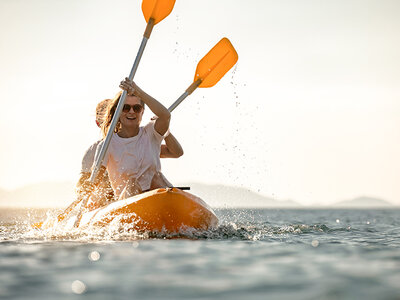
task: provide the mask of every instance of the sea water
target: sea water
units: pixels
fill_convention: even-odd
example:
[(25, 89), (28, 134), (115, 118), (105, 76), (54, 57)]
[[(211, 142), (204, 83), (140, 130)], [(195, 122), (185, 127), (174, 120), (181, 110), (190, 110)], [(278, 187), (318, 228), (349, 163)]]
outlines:
[(346, 210), (238, 209), (225, 209), (215, 210), (221, 222), (218, 228), (204, 232), (188, 231), (179, 235), (137, 233), (119, 228), (111, 228), (88, 232), (53, 230), (43, 232), (31, 229), (30, 223), (44, 218), (44, 211), (0, 209), (0, 299), (246, 299), (400, 299), (400, 210)]

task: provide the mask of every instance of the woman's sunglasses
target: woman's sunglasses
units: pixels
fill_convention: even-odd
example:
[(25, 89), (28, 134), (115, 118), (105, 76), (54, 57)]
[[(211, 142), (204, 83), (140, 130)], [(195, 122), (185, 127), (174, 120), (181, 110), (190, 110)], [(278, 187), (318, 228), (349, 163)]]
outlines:
[(143, 110), (143, 106), (139, 104), (132, 105), (126, 104), (124, 104), (123, 108), (123, 112), (127, 113), (130, 112), (131, 108), (132, 108), (135, 113), (139, 113)]

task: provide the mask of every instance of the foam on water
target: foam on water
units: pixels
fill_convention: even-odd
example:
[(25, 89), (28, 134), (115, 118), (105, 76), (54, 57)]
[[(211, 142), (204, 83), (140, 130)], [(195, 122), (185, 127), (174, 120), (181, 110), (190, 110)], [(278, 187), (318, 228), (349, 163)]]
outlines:
[[(84, 242), (107, 241), (129, 241), (149, 239), (174, 239), (178, 238), (195, 239), (260, 241), (293, 235), (346, 232), (351, 231), (358, 231), (350, 226), (337, 226), (334, 228), (329, 227), (328, 224), (289, 224), (274, 225), (269, 222), (260, 222), (260, 220), (254, 220), (255, 217), (246, 210), (226, 210), (228, 214), (219, 214), (220, 222), (217, 228), (206, 230), (198, 230), (191, 228), (182, 227), (179, 232), (173, 233), (164, 231), (158, 232), (140, 232), (135, 229), (135, 223), (128, 224), (120, 222), (123, 215), (114, 219), (109, 225), (100, 227), (98, 226), (93, 226), (82, 228), (73, 228), (73, 224), (76, 216), (57, 223), (57, 214), (53, 211), (46, 212), (46, 219), (43, 224), (51, 224), (41, 229), (32, 228), (33, 221), (28, 213), (28, 220), (4, 223), (0, 227), (0, 241), (4, 240), (23, 241), (69, 241)], [(341, 223), (336, 220), (337, 225)], [(371, 231), (367, 227), (366, 231)], [(244, 218), (248, 220), (243, 222)]]

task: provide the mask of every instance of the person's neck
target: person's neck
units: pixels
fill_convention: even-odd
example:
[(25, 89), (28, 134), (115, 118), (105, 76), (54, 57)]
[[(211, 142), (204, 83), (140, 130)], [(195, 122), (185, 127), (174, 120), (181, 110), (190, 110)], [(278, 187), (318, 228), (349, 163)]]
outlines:
[(119, 137), (124, 138), (128, 138), (133, 137), (137, 135), (138, 135), (139, 131), (139, 127), (134, 127), (130, 128), (121, 128), (121, 130), (117, 133)]

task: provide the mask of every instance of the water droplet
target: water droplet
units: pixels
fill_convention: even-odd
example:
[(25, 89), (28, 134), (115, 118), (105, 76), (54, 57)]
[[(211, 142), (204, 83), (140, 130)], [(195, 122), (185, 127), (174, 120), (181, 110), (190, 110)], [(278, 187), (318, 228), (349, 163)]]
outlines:
[(338, 219), (336, 219), (336, 223), (340, 223), (340, 220)]
[(136, 241), (135, 240), (132, 244), (133, 248), (138, 248), (139, 247), (139, 243)]
[(371, 222), (367, 221), (366, 224), (369, 225), (370, 223)]
[(88, 256), (89, 260), (94, 261), (98, 261), (100, 258), (100, 253), (97, 251), (93, 251), (91, 252), (90, 252)]
[(315, 240), (314, 239), (311, 243), (312, 246), (314, 247), (318, 247), (319, 245), (319, 241)]
[(72, 282), (71, 288), (74, 293), (77, 294), (83, 294), (86, 290), (86, 286), (83, 282), (79, 280), (74, 280), (76, 281)]

